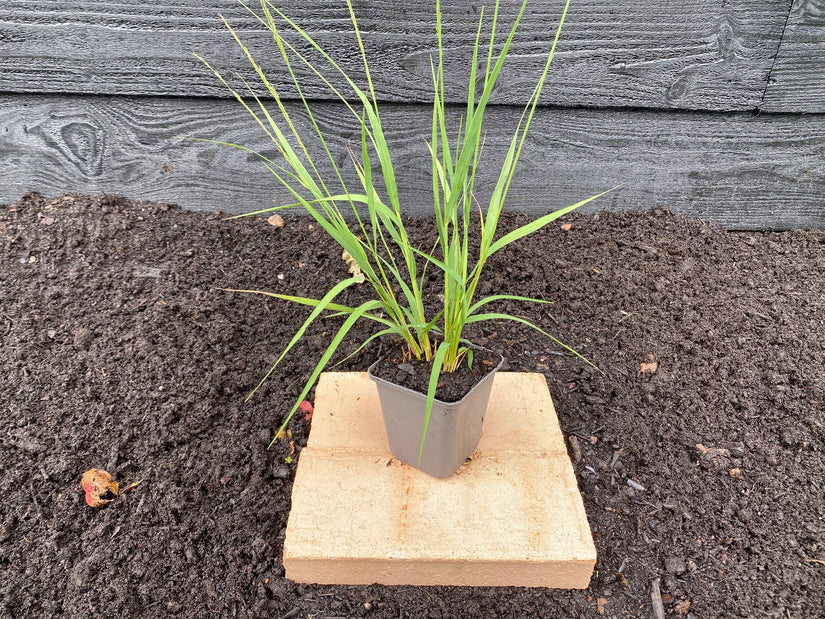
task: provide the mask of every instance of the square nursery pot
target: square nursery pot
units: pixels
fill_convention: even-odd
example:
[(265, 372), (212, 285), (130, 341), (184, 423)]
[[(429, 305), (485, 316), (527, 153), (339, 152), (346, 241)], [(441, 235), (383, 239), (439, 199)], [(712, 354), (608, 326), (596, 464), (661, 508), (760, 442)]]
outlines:
[(379, 362), (374, 363), (367, 372), (376, 385), (390, 449), (394, 458), (434, 477), (447, 477), (456, 472), (472, 453), (478, 445), (496, 371), (500, 368), (504, 360), (500, 355), (499, 363), (482, 378), (460, 401), (446, 402), (434, 399), (420, 460), (419, 455), (426, 405), (426, 395), (375, 376), (373, 370)]

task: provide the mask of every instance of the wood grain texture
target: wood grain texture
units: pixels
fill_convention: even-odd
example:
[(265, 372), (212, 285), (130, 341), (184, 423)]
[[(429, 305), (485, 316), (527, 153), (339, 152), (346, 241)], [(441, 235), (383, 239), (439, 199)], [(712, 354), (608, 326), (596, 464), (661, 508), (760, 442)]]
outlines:
[[(689, 2), (653, 0), (590, 0), (573, 3), (542, 103), (594, 107), (619, 106), (733, 111), (755, 109), (761, 99), (786, 17), (788, 0), (693, 0)], [(270, 36), (232, 0), (168, 0), (164, 2), (63, 0), (3, 0), (0, 11), (0, 92), (226, 97), (226, 91), (191, 54), (195, 50), (224, 72), (238, 71), (251, 78), (252, 70), (219, 20), (220, 12), (240, 31), (279, 89), (291, 89)], [(430, 57), (435, 48), (433, 3), (408, 0), (372, 0), (355, 2), (380, 98), (398, 102), (425, 102), (431, 99)], [(511, 61), (494, 94), (494, 103), (520, 104), (527, 100), (540, 70), (561, 11), (561, 0), (536, 0), (531, 2), (511, 54)], [(282, 1), (283, 9), (314, 34), (354, 74), (361, 75), (352, 26), (342, 2), (336, 0)], [(444, 19), (448, 97), (454, 102), (464, 101), (480, 3), (444, 0)], [(503, 0), (501, 24), (511, 24), (519, 0)], [(310, 97), (331, 98), (317, 80), (308, 80), (305, 90)]]
[(825, 112), (825, 0), (794, 0), (779, 50), (770, 78), (763, 102), (760, 106), (762, 110), (774, 112)]
[[(818, 115), (782, 115), (667, 113), (663, 112), (541, 109), (536, 117), (507, 207), (540, 215), (624, 182), (624, 188), (593, 204), (593, 209), (644, 209), (663, 206), (686, 215), (702, 217), (734, 229), (825, 227), (825, 117)], [(271, 206), (291, 199), (251, 154), (224, 147), (179, 139), (180, 135), (241, 143), (272, 156), (274, 151), (257, 126), (233, 102), (221, 100), (17, 95), (0, 99), (0, 202), (11, 203), (29, 189), (51, 197), (67, 191), (116, 193), (135, 198), (176, 202), (187, 209), (240, 213)], [(429, 131), (430, 111), (427, 105), (385, 105), (383, 119), (392, 147), (404, 209), (411, 213), (430, 213), (431, 177), (424, 137)], [(481, 203), (489, 196), (508, 134), (517, 121), (519, 108), (499, 107), (491, 110), (484, 159), (475, 191)], [(315, 114), (328, 136), (336, 162), (349, 171), (347, 143), (358, 145), (360, 132), (338, 104), (319, 103)], [(306, 117), (297, 106), (292, 106), (297, 125), (308, 136)]]

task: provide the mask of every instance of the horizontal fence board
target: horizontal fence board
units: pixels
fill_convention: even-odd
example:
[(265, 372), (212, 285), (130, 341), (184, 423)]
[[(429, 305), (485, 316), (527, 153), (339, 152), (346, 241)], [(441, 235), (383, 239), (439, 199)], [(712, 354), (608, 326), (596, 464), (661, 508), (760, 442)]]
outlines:
[[(541, 109), (535, 118), (507, 204), (508, 208), (538, 215), (569, 204), (623, 182), (625, 187), (594, 203), (592, 209), (644, 209), (663, 206), (685, 215), (702, 217), (732, 229), (825, 227), (825, 115), (711, 114), (634, 111)], [(222, 100), (16, 95), (0, 98), (0, 202), (11, 203), (29, 189), (52, 197), (64, 192), (113, 193), (134, 198), (176, 202), (189, 209), (240, 213), (290, 201), (290, 196), (251, 153), (177, 137), (210, 138), (244, 145), (274, 157), (274, 150), (254, 121), (233, 102)], [(427, 105), (388, 105), (383, 108), (383, 122), (392, 147), (404, 210), (415, 215), (431, 212), (431, 171), (425, 143), (432, 115)], [(521, 111), (517, 107), (490, 108), (488, 134), (475, 194), (482, 203), (489, 197), (506, 144)], [(346, 147), (359, 148), (360, 130), (339, 104), (323, 103), (316, 106), (316, 118), (328, 137), (335, 161), (353, 178)], [(289, 104), (296, 124), (305, 136), (310, 136), (307, 118), (297, 104)], [(308, 140), (310, 148), (327, 172), (318, 145)], [(449, 110), (453, 121), (458, 120), (458, 109)]]
[(770, 81), (760, 108), (765, 111), (778, 112), (796, 112), (825, 113), (825, 0), (795, 0), (792, 7), (773, 69), (770, 74)]
[[(723, 111), (755, 109), (760, 102), (787, 13), (787, 0), (696, 0), (689, 2), (650, 0), (574, 0), (542, 103), (565, 106), (700, 109)], [(290, 88), (271, 36), (233, 0), (168, 0), (164, 2), (61, 0), (4, 0), (0, 7), (0, 92), (226, 97), (227, 92), (192, 55), (196, 50), (223, 72), (237, 71), (252, 79), (252, 70), (217, 16), (221, 12), (238, 28), (279, 89)], [(431, 97), (430, 57), (435, 48), (433, 3), (408, 0), (373, 0), (355, 3), (380, 98), (393, 102), (428, 102)], [(521, 104), (528, 99), (541, 68), (563, 5), (560, 0), (536, 0), (531, 3), (492, 101), (503, 104)], [(329, 48), (347, 70), (361, 76), (358, 51), (344, 3), (334, 0), (292, 0), (279, 4)], [(464, 102), (479, 5), (457, 0), (444, 0), (443, 6), (448, 97), (453, 102)], [(501, 24), (511, 23), (520, 2), (503, 0)], [(317, 79), (308, 81), (306, 91), (310, 97), (331, 98)]]

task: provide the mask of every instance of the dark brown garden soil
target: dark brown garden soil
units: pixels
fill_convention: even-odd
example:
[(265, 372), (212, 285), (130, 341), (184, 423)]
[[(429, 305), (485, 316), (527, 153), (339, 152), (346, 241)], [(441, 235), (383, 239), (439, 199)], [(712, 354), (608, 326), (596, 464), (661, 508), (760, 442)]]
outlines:
[[(576, 471), (600, 559), (589, 589), (580, 592), (531, 589), (296, 585), (284, 579), (280, 557), (294, 469), (311, 422), (296, 416), (290, 439), (267, 445), (337, 323), (334, 318), (318, 324), (248, 404), (244, 399), (309, 312), (266, 297), (225, 292), (220, 287), (253, 288), (319, 296), (348, 273), (338, 251), (306, 220), (288, 218), (282, 229), (258, 219), (235, 220), (109, 197), (66, 196), (52, 202), (28, 194), (16, 205), (0, 208), (0, 422), (0, 617), (485, 617), (654, 617), (650, 590), (658, 577), (667, 617), (822, 617), (825, 583), (825, 232), (731, 233), (663, 211), (575, 216), (566, 231), (556, 224), (492, 260), (483, 289), (554, 300), (542, 307), (505, 303), (499, 308), (532, 320), (596, 362), (604, 376), (520, 324), (489, 324), (471, 333), (474, 341), (505, 354), (510, 370), (542, 371), (548, 378)], [(81, 473), (92, 467), (108, 469), (123, 485), (143, 479), (143, 484), (102, 510), (86, 506), (80, 486)], [(376, 352), (371, 348), (348, 365), (363, 370)], [(412, 223), (422, 244), (430, 222)], [(507, 216), (508, 228), (526, 218)], [(366, 291), (349, 292), (350, 303)]]

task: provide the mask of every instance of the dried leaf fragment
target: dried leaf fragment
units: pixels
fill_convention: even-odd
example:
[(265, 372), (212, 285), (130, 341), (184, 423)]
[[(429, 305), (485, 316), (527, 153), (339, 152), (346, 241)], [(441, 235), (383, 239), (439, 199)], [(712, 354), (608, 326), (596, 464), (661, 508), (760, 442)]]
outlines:
[(568, 436), (568, 441), (570, 445), (572, 454), (572, 458), (575, 464), (581, 462), (583, 458), (581, 448), (578, 442), (578, 438), (574, 435)]
[(85, 494), (85, 500), (89, 506), (97, 508), (103, 507), (109, 504), (119, 496), (119, 485), (108, 472), (100, 469), (90, 469), (84, 473), (81, 480), (81, 484)]
[(279, 228), (284, 226), (284, 221), (283, 217), (279, 214), (276, 213), (267, 218), (267, 222), (269, 225), (274, 227)]
[(676, 613), (681, 616), (687, 615), (689, 611), (691, 606), (691, 602), (687, 600), (683, 600), (676, 604), (675, 609)]
[(603, 615), (604, 613), (607, 602), (606, 598), (601, 597), (597, 599), (597, 611), (599, 615)]
[[(720, 458), (722, 459), (726, 459), (730, 458), (730, 451), (725, 448), (707, 447), (700, 443), (696, 444), (696, 448), (702, 460), (709, 461)], [(733, 478), (736, 475), (730, 474)]]
[(360, 283), (362, 283), (365, 281), (365, 277), (362, 272), (359, 266), (353, 257), (345, 249), (342, 254), (342, 259), (347, 263), (349, 267), (348, 272), (352, 274), (355, 279)]
[(644, 362), (640, 363), (640, 373), (655, 373), (658, 368), (658, 363), (655, 359), (654, 355), (650, 353), (649, 358), (649, 362)]
[(138, 486), (143, 483), (144, 479), (134, 482), (119, 490), (118, 497), (119, 497), (133, 490)]

